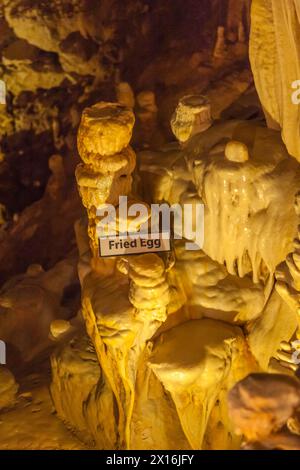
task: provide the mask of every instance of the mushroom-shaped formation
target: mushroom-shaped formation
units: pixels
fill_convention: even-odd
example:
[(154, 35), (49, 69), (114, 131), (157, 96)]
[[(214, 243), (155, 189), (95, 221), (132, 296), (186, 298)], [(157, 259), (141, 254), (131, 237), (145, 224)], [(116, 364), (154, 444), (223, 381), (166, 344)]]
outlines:
[(83, 161), (87, 164), (94, 165), (95, 161), (104, 156), (113, 155), (119, 153), (129, 145), (135, 120), (132, 110), (117, 103), (113, 103), (99, 102), (93, 106), (85, 109), (83, 113), (78, 133), (78, 150)]
[(179, 142), (184, 143), (194, 135), (198, 133), (203, 132), (209, 128), (212, 124), (210, 101), (204, 95), (189, 95), (182, 98), (179, 102), (171, 120), (171, 126), (173, 133)]
[(134, 151), (128, 147), (121, 152), (123, 153), (113, 156), (105, 157), (102, 159), (96, 160), (94, 166), (79, 164), (76, 169), (76, 178), (82, 200), (85, 207), (89, 208), (93, 206), (96, 208), (105, 203), (118, 204), (119, 195), (128, 195), (131, 189), (132, 180), (131, 175), (135, 167), (136, 159)]

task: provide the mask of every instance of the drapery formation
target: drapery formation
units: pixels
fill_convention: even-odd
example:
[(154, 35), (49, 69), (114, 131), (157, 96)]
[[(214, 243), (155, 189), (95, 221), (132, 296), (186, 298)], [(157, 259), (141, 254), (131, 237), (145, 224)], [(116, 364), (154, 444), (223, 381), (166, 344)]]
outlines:
[(251, 15), (250, 59), (257, 90), (266, 114), (269, 127), (281, 128), (283, 139), (290, 154), (300, 160), (300, 106), (293, 102), (293, 93), (300, 89), (300, 81), (296, 89), (291, 85), (300, 79), (300, 0), (253, 0)]

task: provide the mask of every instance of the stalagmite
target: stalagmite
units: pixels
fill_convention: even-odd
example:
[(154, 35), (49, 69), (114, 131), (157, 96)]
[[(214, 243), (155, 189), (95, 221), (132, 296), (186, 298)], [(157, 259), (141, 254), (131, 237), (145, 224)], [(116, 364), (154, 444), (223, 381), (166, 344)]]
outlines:
[(78, 134), (78, 147), (82, 160), (87, 164), (95, 165), (97, 161), (105, 156), (109, 156), (117, 154), (127, 147), (130, 141), (132, 133), (132, 129), (134, 124), (134, 117), (131, 111), (125, 107), (115, 103), (103, 103), (101, 102), (90, 108), (87, 108), (83, 114)]
[(154, 92), (145, 90), (141, 92), (137, 95), (137, 106), (136, 108), (137, 124), (139, 127), (139, 138), (141, 139), (145, 146), (153, 146), (152, 140), (155, 136), (155, 132), (157, 131), (158, 123), (158, 108), (156, 102), (156, 98)]
[[(210, 105), (205, 97), (192, 95), (181, 99), (172, 119), (172, 129), (179, 142), (158, 152), (146, 152), (139, 156), (142, 181), (149, 181), (148, 171), (158, 175), (147, 194), (147, 201), (187, 204), (204, 204), (204, 250), (187, 251), (184, 240), (174, 240), (174, 252), (169, 257), (153, 254), (102, 258), (99, 253), (97, 228), (100, 220), (96, 209), (109, 203), (116, 209), (116, 225), (108, 224), (108, 231), (119, 236), (123, 223), (132, 221), (128, 216), (124, 219), (119, 203), (119, 195), (127, 195), (129, 205), (140, 200), (132, 192), (132, 175), (137, 157), (128, 144), (134, 120), (132, 111), (119, 105), (100, 103), (84, 111), (78, 139), (79, 152), (83, 161), (76, 169), (76, 177), (83, 204), (87, 210), (90, 251), (86, 238), (84, 221), (77, 223), (76, 231), (80, 254), (79, 270), (82, 289), (82, 317), (88, 336), (86, 340), (94, 349), (105, 388), (96, 394), (94, 381), (89, 380), (85, 390), (92, 394), (88, 411), (83, 417), (79, 395), (72, 412), (63, 413), (62, 400), (66, 402), (65, 408), (69, 411), (70, 391), (66, 390), (62, 399), (57, 392), (60, 382), (68, 369), (65, 352), (70, 350), (70, 341), (53, 357), (54, 379), (52, 393), (61, 415), (80, 429), (87, 429), (102, 447), (147, 448), (156, 440), (154, 427), (150, 425), (153, 394), (162, 412), (156, 422), (164, 443), (172, 447), (178, 442), (185, 442), (184, 447), (194, 449), (239, 447), (240, 439), (236, 436), (228, 415), (226, 392), (239, 380), (260, 368), (267, 371), (281, 344), (290, 340), (297, 327), (295, 314), (274, 291), (274, 275), (276, 266), (285, 259), (292, 246), (298, 223), (294, 202), (299, 189), (300, 174), (297, 163), (290, 159), (278, 134), (273, 131), (242, 122), (212, 123)], [(111, 438), (96, 431), (92, 417), (101, 411), (105, 414), (99, 419), (102, 427), (104, 418), (111, 422)], [(108, 141), (123, 124), (122, 138), (115, 147)], [(174, 434), (167, 435), (169, 413), (176, 417)], [(142, 224), (152, 219), (143, 216), (138, 225), (130, 224), (135, 235)], [(145, 440), (138, 435), (145, 426), (148, 432)], [(116, 416), (107, 407), (113, 402), (118, 412)], [(165, 400), (165, 392), (170, 393), (171, 403)], [(86, 116), (95, 116), (90, 124)], [(78, 360), (78, 369), (84, 368)]]
[[(247, 365), (247, 358), (246, 345), (238, 328), (209, 320), (196, 321), (191, 321), (172, 329), (168, 332), (163, 334), (156, 342), (150, 361), (150, 366), (172, 397), (174, 401), (184, 433), (193, 449), (201, 449), (209, 417), (222, 391), (228, 387), (241, 374), (247, 374), (247, 366), (250, 371), (250, 361)], [(243, 355), (245, 354), (243, 368), (240, 362)]]
[[(299, 168), (297, 163), (290, 158), (277, 132), (239, 122), (220, 123), (215, 123), (206, 131), (196, 134), (187, 140), (184, 147), (169, 149), (165, 152), (142, 155), (143, 179), (147, 182), (150, 175), (156, 173), (157, 177), (150, 187), (152, 198), (158, 203), (161, 196), (171, 204), (185, 202), (187, 194), (198, 193), (198, 201), (205, 204), (203, 255), (198, 252), (190, 253), (178, 252), (174, 269), (176, 279), (186, 279), (178, 283), (185, 292), (190, 315), (195, 319), (203, 315), (232, 322), (252, 322), (248, 339), (252, 352), (264, 370), (268, 369), (270, 359), (276, 355), (282, 341), (290, 341), (297, 328), (297, 314), (274, 291), (274, 275), (277, 265), (284, 260), (293, 246), (293, 239), (297, 231), (298, 219), (293, 203), (299, 187)], [(224, 274), (222, 266), (229, 275)]]
[(135, 97), (132, 88), (128, 82), (121, 82), (116, 85), (116, 95), (118, 103), (129, 108), (134, 108), (135, 104)]
[(200, 132), (204, 132), (206, 130), (212, 125), (210, 104), (207, 98), (201, 95), (190, 95), (182, 98), (179, 102), (171, 121), (172, 130), (179, 142), (183, 144), (194, 135)]
[[(129, 195), (129, 204), (137, 202), (129, 194), (131, 190), (131, 174), (135, 165), (135, 155), (128, 145), (134, 121), (133, 113), (120, 105), (101, 103), (87, 110), (83, 116), (78, 139), (79, 151), (85, 163), (78, 166), (76, 172), (77, 181), (84, 206), (87, 208), (89, 223), (88, 231), (91, 249), (91, 270), (85, 269), (85, 275), (81, 278), (82, 286), (82, 314), (87, 327), (87, 331), (92, 341), (107, 384), (111, 389), (118, 408), (118, 437), (120, 446), (130, 448), (131, 436), (131, 420), (135, 397), (135, 383), (139, 358), (146, 346), (146, 342), (155, 332), (166, 318), (166, 311), (169, 300), (168, 285), (165, 274), (164, 264), (156, 254), (117, 260), (112, 257), (107, 260), (99, 257), (97, 228), (98, 218), (96, 209), (104, 204), (111, 203), (116, 205), (117, 211), (116, 215), (117, 231), (123, 222), (117, 206), (119, 195)], [(119, 135), (123, 136), (113, 154), (110, 140)], [(92, 119), (93, 134), (89, 128), (91, 115)], [(133, 220), (130, 225), (132, 234)], [(83, 245), (83, 256), (86, 249)], [(124, 128), (120, 130), (123, 122)], [(140, 229), (138, 224), (135, 229)], [(100, 398), (101, 403), (105, 398)]]
[[(2, 0), (0, 10), (0, 449), (83, 449), (110, 450), (115, 463), (135, 462), (130, 450), (149, 450), (158, 463), (184, 464), (182, 451), (196, 455), (197, 450), (300, 449), (300, 396), (299, 391), (300, 341), (300, 49), (300, 0), (92, 0)], [(118, 451), (129, 451), (128, 456), (119, 458)], [(173, 450), (177, 463), (168, 454)]]
[(241, 43), (245, 43), (246, 41), (246, 36), (244, 26), (242, 21), (239, 22), (238, 33), (238, 41)]
[(224, 26), (219, 26), (217, 30), (217, 37), (216, 42), (213, 53), (214, 58), (219, 59), (224, 59), (225, 55), (226, 48), (225, 43), (225, 30)]

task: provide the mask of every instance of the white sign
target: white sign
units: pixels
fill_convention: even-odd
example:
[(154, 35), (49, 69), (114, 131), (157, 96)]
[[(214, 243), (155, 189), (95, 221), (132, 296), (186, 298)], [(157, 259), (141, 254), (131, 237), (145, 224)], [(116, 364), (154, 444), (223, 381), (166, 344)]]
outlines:
[(171, 251), (171, 244), (170, 233), (164, 232), (152, 234), (143, 234), (143, 233), (114, 236), (100, 237), (98, 238), (99, 244), (99, 257), (107, 257), (127, 255), (138, 254), (162, 252), (167, 252)]
[(5, 106), (6, 102), (6, 86), (4, 81), (2, 80), (0, 80), (0, 104), (4, 104)]
[[(193, 197), (193, 202), (184, 204), (174, 204), (170, 205), (166, 203), (158, 204), (152, 204), (150, 207), (140, 202), (129, 205), (127, 196), (119, 196), (119, 203), (117, 208), (111, 204), (103, 204), (97, 208), (96, 214), (98, 218), (96, 228), (98, 238), (106, 237), (112, 234), (121, 233), (121, 234), (140, 233), (146, 234), (149, 230), (153, 234), (166, 233), (173, 232), (173, 239), (186, 239), (185, 246), (186, 250), (197, 250), (202, 249), (204, 242), (204, 205), (198, 197)], [(150, 230), (149, 223), (152, 225)]]
[(0, 365), (5, 365), (6, 363), (6, 346), (4, 342), (5, 341), (0, 340)]

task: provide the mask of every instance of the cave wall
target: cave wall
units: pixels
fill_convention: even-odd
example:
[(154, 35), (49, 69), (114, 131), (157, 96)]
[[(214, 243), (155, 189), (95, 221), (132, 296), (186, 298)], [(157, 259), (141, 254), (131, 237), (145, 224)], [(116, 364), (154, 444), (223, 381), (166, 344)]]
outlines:
[[(0, 105), (0, 205), (5, 228), (0, 233), (2, 244), (0, 252), (0, 279), (4, 279), (10, 274), (26, 270), (29, 263), (38, 262), (48, 268), (76, 246), (72, 226), (81, 210), (74, 186), (74, 168), (78, 162), (76, 134), (82, 110), (87, 106), (101, 100), (116, 100), (115, 87), (121, 80), (129, 82), (135, 94), (147, 88), (155, 92), (164, 140), (171, 139), (169, 120), (179, 98), (186, 92), (206, 90), (214, 79), (220, 80), (242, 59), (231, 54), (224, 68), (222, 61), (218, 64), (210, 64), (219, 24), (225, 26), (229, 46), (235, 43), (240, 20), (248, 28), (244, 13), (246, 0), (123, 0), (2, 0), (0, 4), (0, 78), (5, 82), (7, 90), (6, 105)], [(59, 198), (48, 200), (47, 184), (53, 172), (49, 166), (49, 159), (54, 153), (62, 156), (64, 176), (64, 205)], [(31, 221), (33, 214), (38, 218), (34, 227)], [(249, 73), (244, 81), (248, 85)], [(230, 81), (240, 80), (239, 76)]]

